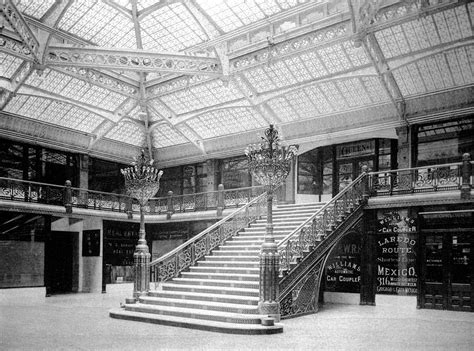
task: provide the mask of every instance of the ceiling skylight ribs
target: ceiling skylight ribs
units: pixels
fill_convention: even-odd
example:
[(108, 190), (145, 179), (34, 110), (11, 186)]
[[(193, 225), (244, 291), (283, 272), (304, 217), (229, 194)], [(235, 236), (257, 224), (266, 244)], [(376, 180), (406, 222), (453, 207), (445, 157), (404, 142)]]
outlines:
[(87, 41), (106, 47), (136, 48), (136, 43), (133, 25), (132, 21), (114, 8), (102, 2), (82, 0), (75, 0), (66, 12), (59, 24), (59, 28), (65, 31), (78, 36)]
[(134, 123), (123, 121), (106, 133), (104, 137), (110, 139), (121, 142), (137, 146), (145, 146), (145, 133), (143, 128), (138, 125)]
[(160, 148), (178, 145), (185, 144), (189, 142), (186, 138), (168, 124), (160, 124), (152, 129), (152, 133), (153, 147)]
[(229, 108), (210, 111), (191, 119), (186, 122), (194, 131), (205, 139), (257, 129), (265, 127), (267, 124), (266, 120), (257, 112), (253, 109), (244, 107), (242, 108)]
[(23, 61), (20, 59), (2, 52), (0, 52), (0, 76), (10, 79), (11, 79), (14, 74), (20, 66)]
[(140, 22), (143, 34), (143, 45), (145, 49), (163, 51), (170, 51), (177, 52), (203, 42), (207, 37), (201, 28), (184, 5), (179, 3), (173, 3), (168, 6), (160, 8), (144, 18)]
[(63, 102), (50, 100), (45, 98), (18, 94), (9, 103), (4, 110), (8, 112), (24, 116), (35, 119), (39, 121), (54, 124), (68, 128), (74, 129), (83, 132), (90, 133), (104, 120), (97, 115)]

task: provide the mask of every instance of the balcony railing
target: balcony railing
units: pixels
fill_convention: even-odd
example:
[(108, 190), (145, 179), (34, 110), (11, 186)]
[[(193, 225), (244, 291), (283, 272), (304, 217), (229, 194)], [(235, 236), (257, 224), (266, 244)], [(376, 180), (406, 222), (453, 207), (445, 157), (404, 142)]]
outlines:
[[(119, 212), (128, 214), (139, 213), (139, 205), (137, 201), (129, 196), (121, 194), (103, 192), (73, 187), (67, 181), (65, 186), (0, 177), (0, 199), (6, 200), (64, 206), (69, 213), (73, 212), (73, 208), (82, 208), (95, 210)], [(169, 219), (175, 213), (216, 210), (218, 215), (222, 215), (222, 211), (227, 208), (234, 208), (243, 206), (263, 193), (264, 187), (250, 187), (225, 190), (221, 184), (218, 190), (204, 193), (197, 193), (181, 195), (175, 195), (170, 191), (166, 197), (154, 198), (150, 199), (145, 209), (145, 214), (166, 214)]]
[(373, 172), (369, 174), (369, 180), (370, 196), (389, 196), (416, 193), (436, 192), (441, 191), (462, 190), (463, 184), (472, 186), (472, 175), (463, 176), (463, 168), (467, 168), (465, 163), (449, 163), (451, 164), (433, 165), (406, 169), (402, 169), (380, 172)]

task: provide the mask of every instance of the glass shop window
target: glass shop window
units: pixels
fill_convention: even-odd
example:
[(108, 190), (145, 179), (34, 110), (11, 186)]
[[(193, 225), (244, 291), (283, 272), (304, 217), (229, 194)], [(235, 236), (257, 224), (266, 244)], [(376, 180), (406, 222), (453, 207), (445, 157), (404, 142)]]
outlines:
[(0, 141), (0, 176), (9, 178), (18, 179), (23, 179), (23, 154), (24, 146), (22, 145), (14, 144), (8, 141)]
[(474, 152), (474, 118), (470, 117), (457, 120), (427, 125), (419, 126), (417, 133), (417, 166), (422, 166), (447, 163), (460, 162), (463, 154), (467, 152), (472, 155)]
[(179, 167), (175, 167), (163, 169), (163, 174), (160, 181), (160, 188), (156, 196), (157, 197), (166, 197), (169, 191), (173, 191), (173, 195), (181, 195), (182, 193), (181, 182), (182, 184), (182, 166), (177, 166)]
[(248, 161), (246, 157), (240, 157), (238, 158), (226, 159), (222, 161), (222, 183), (225, 189), (231, 189), (251, 186), (251, 177), (248, 166)]
[(319, 188), (318, 186), (320, 183), (318, 179), (317, 154), (317, 149), (315, 149), (298, 156), (298, 194), (319, 194)]
[(322, 150), (322, 185), (321, 183), (322, 190), (322, 194), (332, 194), (333, 186), (333, 151), (332, 147), (324, 147)]
[(57, 152), (52, 150), (44, 149), (42, 152), (41, 161), (41, 165), (43, 172), (43, 181), (47, 183), (61, 185), (65, 184), (66, 180), (71, 180), (72, 186), (76, 187), (78, 182), (78, 178), (77, 155), (74, 155), (66, 153)]
[(123, 194), (125, 193), (124, 180), (120, 170), (129, 166), (127, 165), (93, 158), (89, 158), (88, 183), (89, 189), (99, 191)]
[(379, 145), (378, 166), (378, 171), (383, 171), (390, 170), (392, 167), (392, 159), (391, 150), (392, 140), (390, 139), (379, 139)]

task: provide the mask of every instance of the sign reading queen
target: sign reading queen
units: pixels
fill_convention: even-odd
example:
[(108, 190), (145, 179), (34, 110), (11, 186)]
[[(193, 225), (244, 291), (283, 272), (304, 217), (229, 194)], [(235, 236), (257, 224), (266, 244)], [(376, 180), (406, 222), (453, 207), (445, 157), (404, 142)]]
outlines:
[(414, 219), (408, 216), (408, 210), (402, 210), (386, 212), (379, 211), (378, 215), (377, 236), (377, 293), (386, 294), (413, 295), (417, 293), (416, 251), (417, 241), (417, 227)]

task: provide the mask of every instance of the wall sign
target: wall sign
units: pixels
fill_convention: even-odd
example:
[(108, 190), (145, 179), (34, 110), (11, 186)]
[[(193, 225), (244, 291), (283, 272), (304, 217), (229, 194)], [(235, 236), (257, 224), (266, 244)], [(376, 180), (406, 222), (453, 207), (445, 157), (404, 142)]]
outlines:
[(409, 210), (399, 210), (401, 211), (379, 212), (376, 242), (377, 248), (377, 293), (386, 294), (415, 295), (417, 292), (416, 250), (417, 246), (417, 227), (414, 219), (407, 216)]
[(356, 293), (360, 292), (360, 277), (361, 273), (360, 260), (361, 245), (360, 240), (360, 233), (354, 232), (349, 234), (339, 242), (329, 258), (325, 270), (326, 275), (325, 284), (325, 291), (342, 292), (352, 292)]
[(100, 230), (84, 230), (83, 232), (82, 249), (82, 256), (100, 256)]

